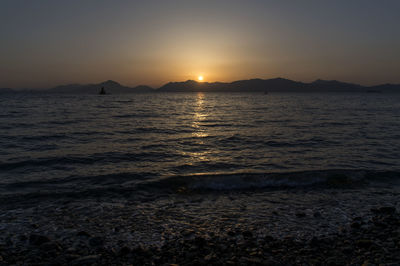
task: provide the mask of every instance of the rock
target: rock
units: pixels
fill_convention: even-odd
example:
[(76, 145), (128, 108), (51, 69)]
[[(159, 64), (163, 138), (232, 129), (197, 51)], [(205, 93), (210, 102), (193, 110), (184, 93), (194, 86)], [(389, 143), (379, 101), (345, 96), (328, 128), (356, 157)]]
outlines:
[(130, 253), (131, 251), (131, 249), (129, 247), (125, 246), (124, 246), (120, 249), (119, 254), (122, 256), (124, 256)]
[(384, 214), (388, 215), (393, 214), (396, 212), (396, 208), (395, 207), (387, 206), (386, 207), (382, 207), (378, 209), (378, 213), (380, 214)]
[(361, 224), (357, 222), (353, 222), (350, 226), (352, 227), (350, 228), (356, 229), (360, 229), (361, 228)]
[(213, 255), (212, 253), (209, 254), (204, 257), (205, 262), (206, 261), (210, 261), (212, 259)]
[(375, 264), (372, 264), (367, 260), (363, 262), (362, 266), (372, 266)]
[(320, 218), (322, 216), (320, 212), (318, 211), (317, 211), (313, 213), (313, 217), (318, 218)]
[(319, 246), (320, 242), (318, 238), (314, 236), (310, 239), (309, 244), (310, 246), (314, 247)]
[(89, 245), (93, 247), (98, 247), (103, 245), (104, 243), (104, 239), (101, 237), (93, 237), (89, 239)]
[(60, 245), (58, 243), (50, 241), (50, 242), (43, 243), (40, 247), (42, 250), (49, 251), (61, 251), (62, 249)]
[(5, 240), (6, 244), (6, 245), (11, 246), (13, 246), (13, 242), (10, 236), (7, 236)]
[(337, 256), (333, 256), (333, 257), (328, 258), (326, 262), (327, 265), (338, 266), (345, 265), (347, 264), (347, 261), (344, 259)]
[(274, 237), (270, 236), (271, 235), (266, 235), (264, 238), (265, 241), (267, 242), (271, 242), (275, 240)]
[(228, 235), (232, 237), (236, 235), (236, 233), (234, 231), (230, 230), (227, 232)]
[(357, 246), (358, 246), (362, 248), (368, 248), (373, 245), (373, 241), (372, 241), (368, 239), (362, 239), (360, 240), (359, 240), (356, 242)]
[(338, 266), (342, 264), (339, 264), (336, 257), (330, 257), (325, 261), (326, 265), (332, 266), (336, 266), (336, 265)]
[(248, 231), (243, 231), (242, 234), (244, 238), (252, 238), (253, 237), (253, 233), (252, 232), (247, 230)]
[(101, 256), (99, 255), (91, 255), (82, 257), (76, 259), (71, 262), (74, 265), (89, 265), (93, 264), (98, 260), (99, 260)]
[[(145, 247), (138, 246), (138, 247), (133, 248), (131, 252), (136, 256), (145, 258), (148, 257), (152, 256), (151, 252)], [(176, 250), (171, 249), (173, 250), (169, 250), (170, 253), (171, 251), (171, 253)]]
[(180, 187), (177, 189), (177, 193), (180, 194), (185, 194), (189, 192), (188, 188), (186, 187)]
[(242, 259), (247, 263), (245, 264), (252, 265), (263, 265), (263, 261), (261, 259), (252, 257), (253, 258), (249, 258), (246, 257)]
[(302, 218), (306, 217), (306, 213), (302, 212), (297, 212), (295, 215), (297, 216), (295, 217)]
[(257, 256), (255, 255), (258, 255), (258, 252), (256, 251), (254, 251), (249, 254), (251, 257)]
[(50, 242), (50, 239), (47, 237), (42, 235), (32, 234), (31, 234), (29, 238), (29, 242), (31, 245), (35, 245), (39, 246), (47, 242)]
[(374, 221), (373, 222), (376, 227), (386, 228), (387, 226), (388, 225), (380, 221), (376, 220)]
[(62, 255), (55, 257), (51, 262), (52, 265), (65, 265), (69, 264), (67, 263), (68, 259), (67, 258), (69, 257), (63, 254)]
[(25, 241), (29, 238), (27, 236), (23, 234), (24, 235), (20, 235), (19, 238), (21, 241)]
[(351, 247), (343, 247), (342, 250), (343, 253), (348, 255), (352, 253), (353, 251)]
[(377, 215), (387, 215), (394, 214), (396, 212), (396, 208), (391, 206), (383, 206), (385, 207), (376, 208), (372, 208), (371, 211), (372, 212)]
[(347, 231), (347, 229), (345, 227), (341, 226), (338, 228), (339, 233), (341, 234), (345, 234)]
[(77, 233), (77, 236), (90, 237), (91, 237), (91, 235), (85, 231), (81, 231)]
[(31, 227), (35, 229), (39, 228), (39, 225), (37, 224), (31, 224)]
[(195, 237), (194, 241), (195, 245), (201, 248), (201, 247), (205, 246), (207, 242), (203, 237), (198, 236), (196, 237)]
[(191, 229), (188, 229), (182, 232), (183, 237), (184, 236), (187, 237), (191, 236), (195, 234), (195, 231)]
[(70, 247), (66, 249), (66, 253), (74, 254), (78, 251), (73, 247)]

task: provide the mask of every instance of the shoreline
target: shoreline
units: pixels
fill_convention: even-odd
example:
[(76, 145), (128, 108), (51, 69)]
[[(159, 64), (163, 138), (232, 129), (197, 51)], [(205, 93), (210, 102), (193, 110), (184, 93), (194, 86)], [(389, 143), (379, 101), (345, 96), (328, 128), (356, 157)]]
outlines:
[(361, 265), (367, 261), (371, 263), (392, 263), (400, 261), (395, 251), (400, 248), (400, 216), (397, 211), (400, 194), (397, 187), (379, 188), (306, 190), (297, 189), (274, 191), (247, 190), (204, 193), (188, 192), (154, 198), (139, 202), (125, 198), (60, 199), (52, 201), (44, 200), (35, 204), (0, 205), (0, 264), (24, 264), (31, 265), (47, 263), (54, 265), (61, 264), (123, 264), (166, 265), (173, 264), (186, 265), (190, 264), (273, 265), (304, 264), (313, 265), (337, 265), (350, 264)]

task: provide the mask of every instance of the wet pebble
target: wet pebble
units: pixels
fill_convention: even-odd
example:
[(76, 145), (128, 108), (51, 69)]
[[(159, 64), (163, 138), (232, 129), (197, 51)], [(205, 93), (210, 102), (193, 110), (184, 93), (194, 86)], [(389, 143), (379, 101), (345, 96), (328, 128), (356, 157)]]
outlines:
[(50, 241), (50, 239), (46, 236), (34, 234), (31, 234), (29, 238), (29, 242), (31, 245), (35, 245), (39, 246), (42, 245), (42, 244)]
[(98, 237), (93, 237), (89, 239), (89, 245), (93, 247), (99, 247), (103, 245), (104, 243), (104, 238), (100, 237), (96, 236)]
[(72, 261), (71, 262), (72, 265), (91, 265), (93, 264), (100, 259), (101, 255), (88, 255), (90, 256), (86, 256), (80, 257)]
[(302, 218), (306, 217), (306, 213), (302, 212), (299, 212), (295, 213), (295, 216), (298, 218)]

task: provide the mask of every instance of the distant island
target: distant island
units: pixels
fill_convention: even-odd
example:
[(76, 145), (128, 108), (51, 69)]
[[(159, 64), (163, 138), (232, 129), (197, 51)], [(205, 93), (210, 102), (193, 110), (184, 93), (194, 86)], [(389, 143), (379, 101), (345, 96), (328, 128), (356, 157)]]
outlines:
[(198, 82), (193, 80), (189, 80), (182, 82), (170, 82), (158, 88), (154, 88), (144, 85), (134, 87), (130, 87), (122, 85), (117, 82), (110, 80), (97, 84), (88, 84), (84, 85), (80, 84), (61, 85), (50, 89), (23, 89), (15, 90), (7, 88), (0, 88), (0, 93), (27, 92), (56, 93), (81, 94), (98, 94), (100, 89), (103, 87), (111, 94), (146, 93), (155, 92), (223, 92), (304, 92), (355, 92), (376, 93), (389, 92), (391, 93), (400, 92), (400, 84), (386, 84), (371, 86), (364, 86), (356, 84), (342, 82), (334, 80), (323, 80), (319, 79), (311, 83), (307, 83), (281, 78), (274, 78), (272, 79), (257, 79), (241, 80), (228, 83), (220, 82)]

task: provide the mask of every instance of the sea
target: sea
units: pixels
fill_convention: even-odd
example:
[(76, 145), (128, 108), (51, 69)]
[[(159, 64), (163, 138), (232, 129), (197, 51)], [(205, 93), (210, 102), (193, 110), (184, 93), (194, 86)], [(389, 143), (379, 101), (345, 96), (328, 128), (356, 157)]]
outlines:
[(400, 94), (371, 93), (159, 93), (116, 95), (81, 95), (26, 93), (13, 93), (0, 95), (0, 245), (29, 246), (26, 236), (32, 233), (48, 236), (67, 246), (81, 245), (76, 236), (81, 231), (104, 239), (105, 246), (111, 249), (126, 246), (162, 246), (173, 241), (200, 236), (204, 238), (225, 237), (231, 231), (240, 238), (241, 232), (249, 231), (258, 238), (270, 236), (277, 238), (311, 239), (315, 236), (334, 235), (351, 229), (354, 219), (364, 227), (371, 223), (371, 210), (386, 206), (400, 209)]
[(34, 193), (72, 193), (103, 191), (134, 191), (149, 188), (170, 188), (178, 185), (186, 188), (220, 190), (255, 188), (313, 186), (324, 183), (332, 176), (341, 176), (350, 179), (378, 178), (382, 171), (395, 178), (400, 169), (400, 94), (344, 93), (268, 93), (159, 93), (116, 95), (81, 95), (26, 93), (14, 93), (0, 95), (0, 195)]

